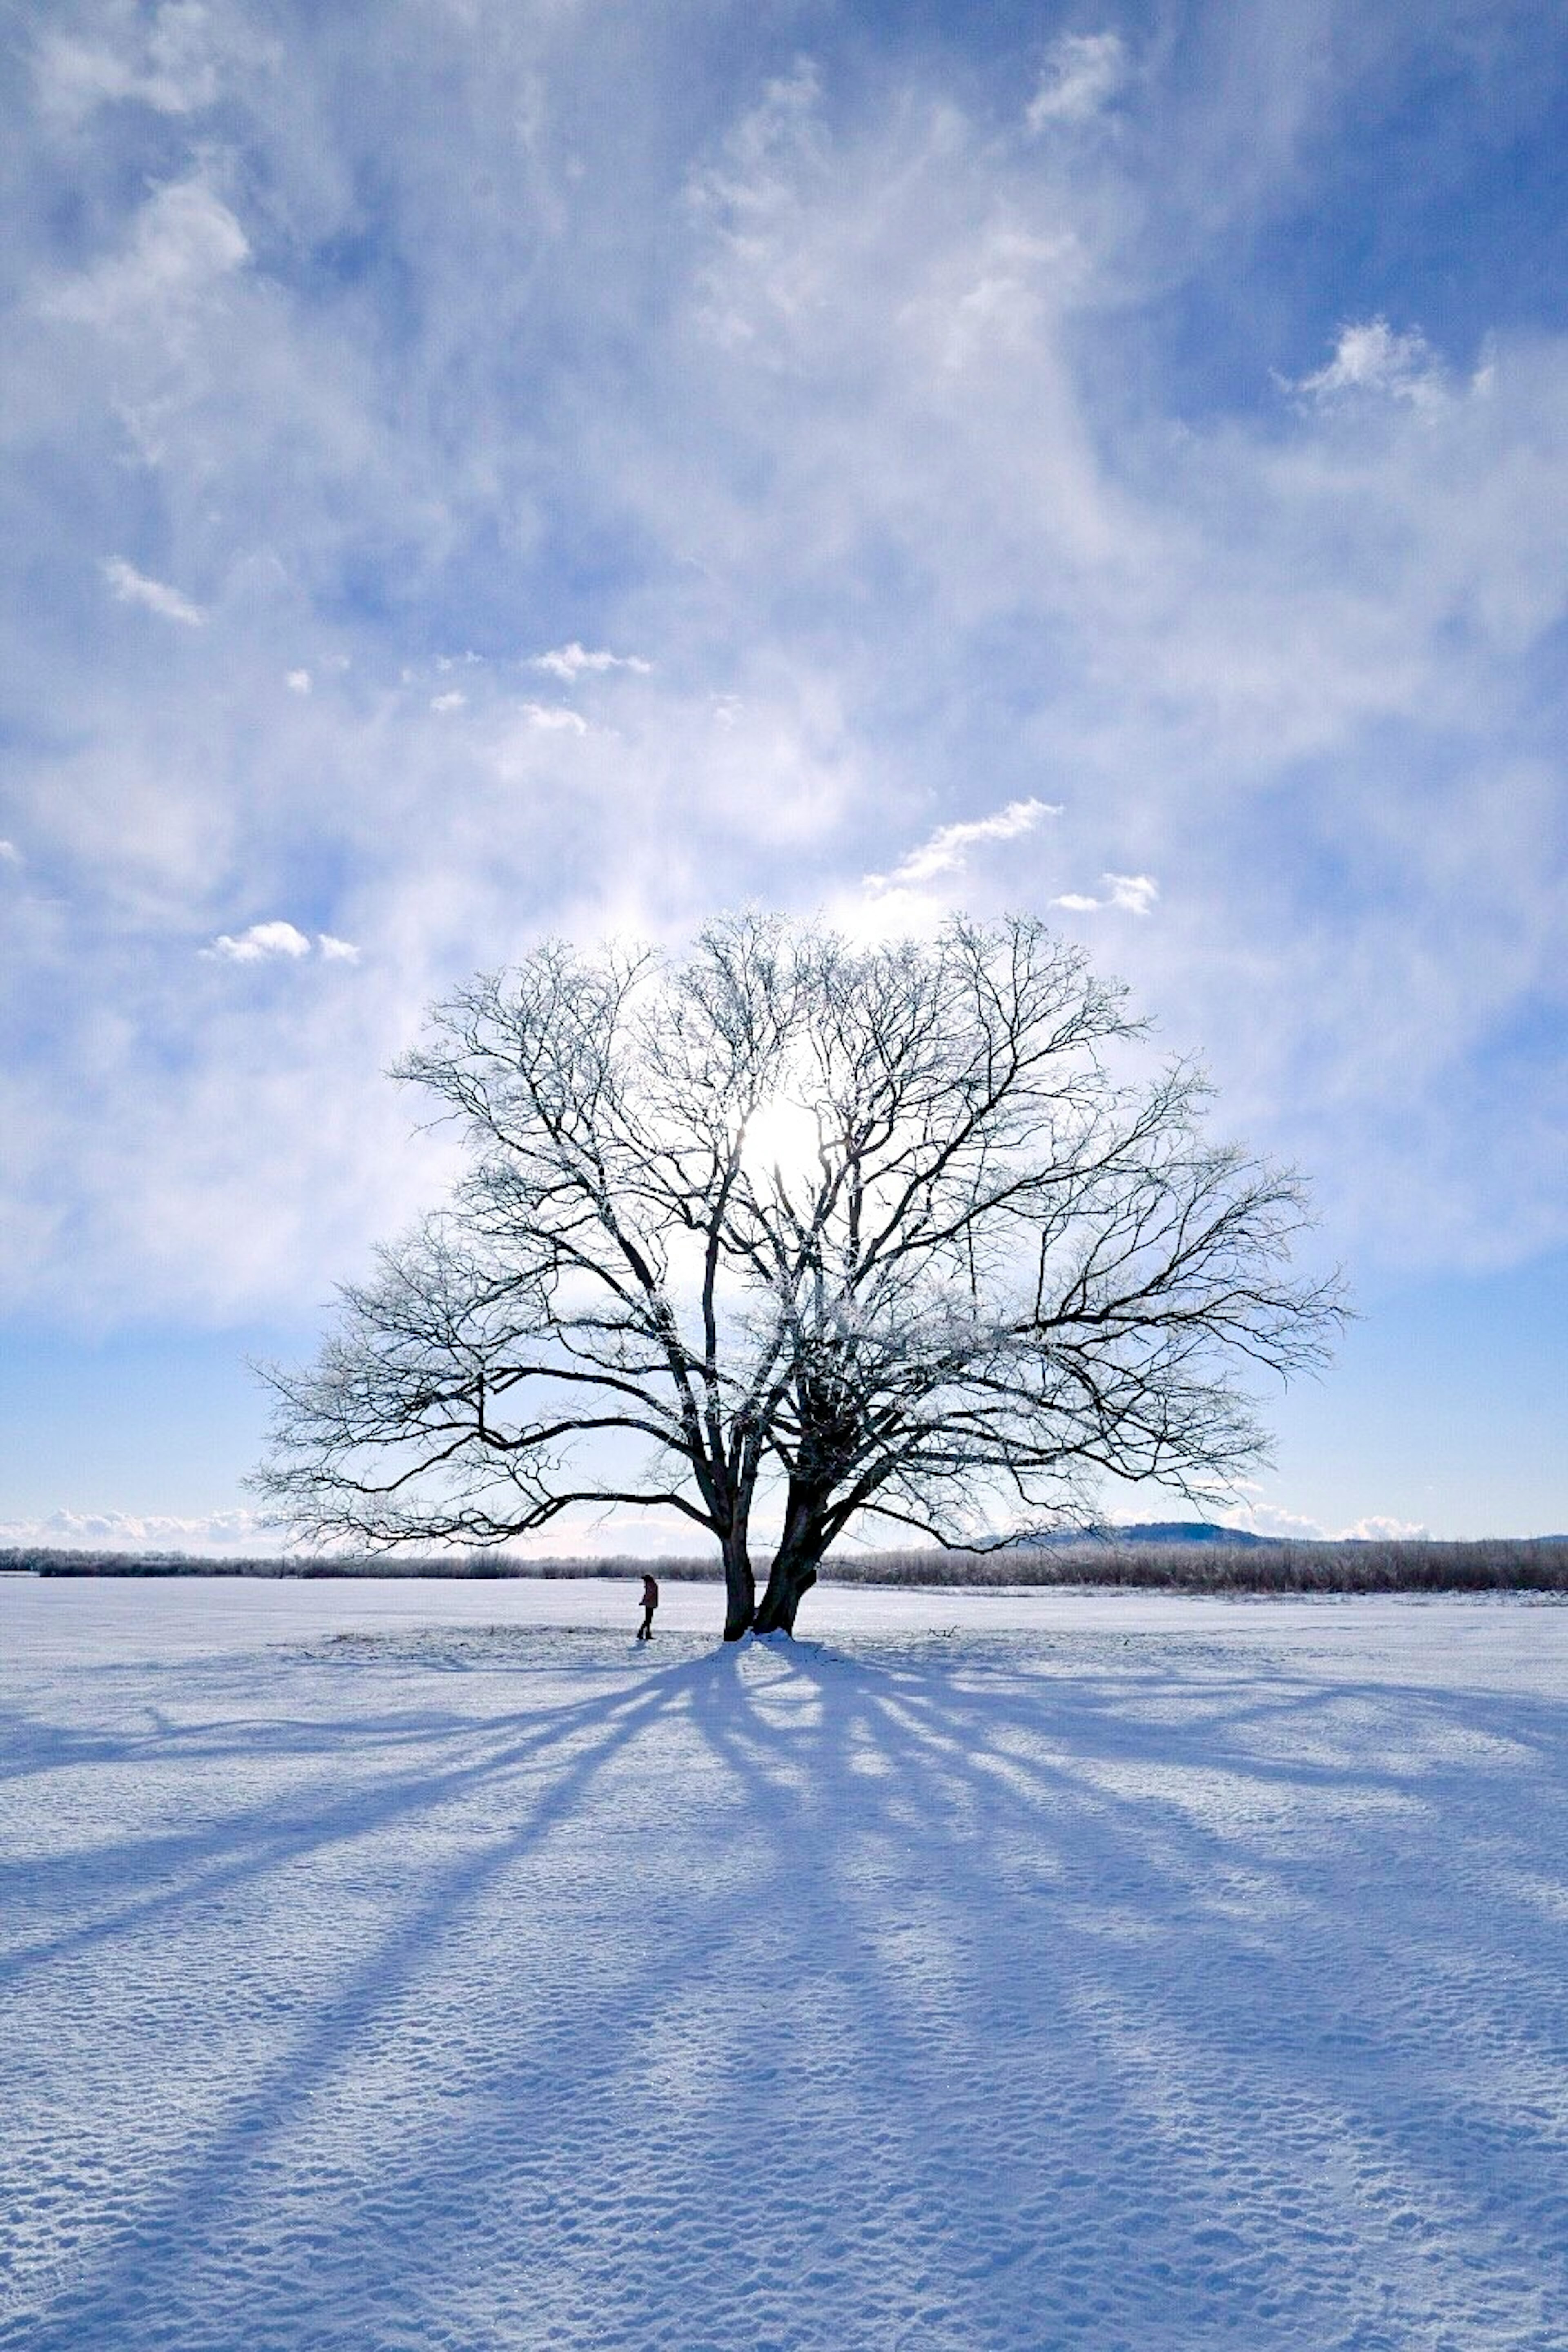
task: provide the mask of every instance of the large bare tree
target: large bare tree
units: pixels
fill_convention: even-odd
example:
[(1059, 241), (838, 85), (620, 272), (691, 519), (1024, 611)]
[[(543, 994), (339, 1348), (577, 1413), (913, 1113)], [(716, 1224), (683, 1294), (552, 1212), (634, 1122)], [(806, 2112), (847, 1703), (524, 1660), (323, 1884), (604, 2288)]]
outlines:
[[(858, 1518), (979, 1547), (1061, 1521), (1102, 1473), (1210, 1495), (1264, 1451), (1251, 1393), (1259, 1370), (1285, 1374), (1320, 1360), (1341, 1311), (1333, 1286), (1291, 1278), (1289, 1252), (1306, 1218), (1296, 1179), (1204, 1136), (1205, 1086), (1188, 1066), (1152, 1067), (1122, 992), (1037, 921), (950, 922), (936, 941), (858, 947), (825, 929), (751, 913), (708, 928), (688, 960), (547, 944), (519, 968), (480, 979), (434, 1013), (426, 1041), (397, 1070), (463, 1125), (470, 1156), (449, 1205), (382, 1255), (374, 1279), (351, 1288), (313, 1369), (268, 1373), (278, 1399), (272, 1455), (257, 1480), (278, 1521), (318, 1540), (495, 1542), (542, 1528), (565, 1511), (649, 1506), (684, 1516), (718, 1541), (726, 1580), (725, 1636), (791, 1629), (826, 1549)], [(772, 1562), (759, 1602), (751, 1556), (754, 1524), (773, 1527)]]

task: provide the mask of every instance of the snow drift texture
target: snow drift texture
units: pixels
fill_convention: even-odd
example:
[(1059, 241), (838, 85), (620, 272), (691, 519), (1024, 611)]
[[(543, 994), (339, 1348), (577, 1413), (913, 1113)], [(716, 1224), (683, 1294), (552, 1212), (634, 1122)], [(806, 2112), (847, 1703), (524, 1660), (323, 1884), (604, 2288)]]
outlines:
[(1568, 2343), (1568, 1610), (1517, 1601), (1246, 1604), (1130, 1596), (814, 1594), (817, 1643), (716, 1649), (711, 1590), (668, 1588), (651, 1654), (633, 1653), (633, 1596), (605, 1586), (157, 1586), (5, 1581), (0, 1597), (5, 1719), (0, 1803), (0, 2342), (11, 2352), (247, 2352), (523, 2347), (918, 2347), (1512, 2352)]

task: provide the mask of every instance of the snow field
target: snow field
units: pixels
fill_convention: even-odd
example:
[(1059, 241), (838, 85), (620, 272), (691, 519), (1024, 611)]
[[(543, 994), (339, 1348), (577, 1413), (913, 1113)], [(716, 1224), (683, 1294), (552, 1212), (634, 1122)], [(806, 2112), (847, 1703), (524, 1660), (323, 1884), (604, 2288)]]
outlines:
[(632, 1644), (636, 1585), (89, 1583), (0, 1581), (0, 2344), (8, 2352), (349, 2352), (539, 2347), (952, 2352), (1563, 2352), (1568, 2314), (1568, 1609), (1521, 1601), (1234, 1602), (1123, 1595), (814, 1592), (796, 1644), (716, 1645), (717, 1588), (668, 1586), (651, 1650)]

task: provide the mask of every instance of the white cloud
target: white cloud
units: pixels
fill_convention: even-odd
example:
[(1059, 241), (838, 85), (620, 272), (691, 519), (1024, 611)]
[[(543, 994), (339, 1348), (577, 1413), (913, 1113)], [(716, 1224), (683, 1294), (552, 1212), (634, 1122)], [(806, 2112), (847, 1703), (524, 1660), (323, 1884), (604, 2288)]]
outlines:
[(621, 656), (606, 650), (589, 650), (575, 641), (534, 657), (531, 666), (569, 683), (584, 674), (601, 674), (616, 669), (625, 669), (641, 675), (651, 675), (653, 665), (647, 660), (634, 655)]
[(312, 690), (312, 677), (309, 669), (300, 667), (288, 671), (286, 682), (289, 690), (300, 697), (309, 696)]
[(547, 731), (569, 731), (583, 737), (589, 732), (588, 725), (579, 713), (563, 706), (547, 706), (527, 701), (521, 706), (522, 713), (531, 727)]
[(1430, 1532), (1426, 1524), (1402, 1520), (1392, 1517), (1373, 1515), (1340, 1530), (1337, 1540), (1395, 1541), (1428, 1538)]
[(764, 350), (774, 327), (788, 329), (810, 311), (822, 281), (821, 257), (809, 233), (803, 243), (799, 231), (811, 226), (803, 192), (819, 188), (829, 159), (819, 115), (820, 82), (816, 66), (803, 58), (791, 75), (768, 81), (760, 102), (745, 110), (725, 138), (723, 164), (694, 173), (687, 196), (695, 216), (712, 225), (716, 251), (701, 275), (700, 325), (721, 348), (732, 352)]
[(7, 839), (0, 839), (0, 863), (18, 867), (23, 862), (22, 854), (14, 843)]
[[(1331, 1531), (1320, 1520), (1264, 1502), (1246, 1502), (1223, 1513), (1225, 1520), (1255, 1534), (1282, 1540), (1309, 1542), (1397, 1541), (1428, 1538), (1431, 1529), (1425, 1524), (1381, 1515), (1371, 1515)], [(1148, 1517), (1147, 1510), (1123, 1516)]]
[(1142, 916), (1147, 915), (1159, 897), (1159, 883), (1151, 876), (1106, 873), (1100, 877), (1106, 895), (1101, 898), (1081, 893), (1067, 893), (1051, 899), (1051, 905), (1072, 912), (1089, 912), (1112, 908)]
[(1080, 123), (1097, 116), (1123, 88), (1128, 77), (1128, 61), (1124, 43), (1114, 31), (1088, 35), (1066, 35), (1053, 44), (1038, 89), (1026, 111), (1026, 126), (1036, 134), (1054, 123)]
[[(1041, 844), (931, 827), (1074, 777), (1059, 873), (1090, 921), (1117, 906), (1116, 958), (1173, 1045), (1210, 1048), (1237, 1128), (1337, 1182), (1335, 1250), (1350, 1254), (1370, 1226), (1429, 1260), (1562, 1238), (1562, 1118), (1549, 1091), (1510, 1100), (1505, 1048), (1479, 1117), (1469, 1059), (1557, 979), (1562, 763), (1539, 731), (1530, 650), (1563, 614), (1568, 341), (1504, 336), (1488, 401), (1389, 395), (1428, 363), (1402, 338), (1340, 341), (1316, 390), (1248, 415), (1230, 363), (1168, 399), (1149, 318), (1239, 203), (1299, 203), (1320, 93), (1270, 69), (1283, 117), (1235, 142), (1238, 95), (1207, 86), (1198, 141), (1171, 84), (1135, 140), (1049, 136), (1073, 78), (1058, 54), (1034, 145), (974, 119), (918, 71), (864, 85), (804, 73), (750, 111), (744, 86), (714, 84), (703, 123), (745, 115), (731, 139), (688, 154), (657, 75), (641, 90), (667, 179), (643, 204), (605, 168), (625, 123), (615, 90), (579, 127), (603, 235), (589, 274), (572, 238), (518, 250), (548, 207), (515, 135), (525, 18), (575, 40), (572, 11), (520, 12), (516, 55), (482, 60), (458, 11), (415, 13), (351, 117), (302, 37), (297, 74), (247, 87), (243, 162), (202, 155), (184, 120), (107, 106), (85, 142), (24, 130), (21, 174), (83, 173), (89, 260), (66, 299), (94, 334), (48, 326), (44, 261), (8, 373), (23, 385), (27, 447), (94, 492), (48, 522), (90, 593), (102, 550), (134, 546), (180, 583), (222, 581), (225, 658), (168, 693), (135, 629), (40, 628), (39, 706), (71, 711), (79, 756), (16, 761), (4, 820), (36, 867), (84, 880), (69, 954), (12, 889), (5, 956), (51, 1017), (39, 1045), (26, 1210), (88, 1241), (4, 1253), (44, 1297), (78, 1303), (310, 1299), (405, 1200), (389, 1199), (402, 1100), (378, 1123), (383, 1068), (432, 996), (538, 929), (674, 929), (751, 896), (919, 923), (947, 887), (984, 913), (1039, 868)], [(235, 1054), (185, 957), (229, 902), (201, 898), (232, 875), (309, 877), (295, 904), (325, 911), (343, 874), (378, 987), (289, 988), (245, 1082), (271, 1106), (266, 1160), (226, 1110), (219, 1064)], [(437, 689), (486, 677), (429, 648), (506, 641), (543, 648), (492, 724), (421, 724)], [(384, 173), (386, 255), (407, 278), (393, 315), (376, 268), (348, 283), (307, 258), (354, 236), (366, 172)], [(522, 694), (616, 689), (644, 643), (660, 649), (620, 741)], [(475, 153), (452, 157), (405, 97), (437, 65), (473, 103)], [(353, 656), (352, 682), (302, 711), (277, 688), (307, 643), (316, 679)], [(518, 404), (520, 331), (537, 316), (539, 399)], [(1183, 885), (1156, 924), (1134, 917), (1179, 854)], [(118, 943), (163, 927), (179, 950), (131, 965)], [(384, 689), (407, 658), (415, 726), (395, 725)], [(261, 595), (236, 584), (258, 547), (284, 567)], [(579, 522), (605, 565), (556, 575)], [(1152, 872), (1089, 882), (1108, 845)], [(346, 1106), (330, 1153), (318, 1130), (324, 1093)], [(161, 464), (128, 463), (132, 408)], [(131, 23), (117, 5), (34, 20)], [(584, 363), (612, 327), (629, 365)], [(237, 1024), (253, 987), (218, 992)]]
[(1060, 815), (1061, 805), (1032, 798), (1013, 802), (986, 818), (952, 823), (940, 828), (887, 875), (868, 874), (863, 877), (864, 887), (877, 894), (916, 888), (942, 876), (963, 871), (970, 849), (982, 844), (1016, 838), (1033, 830), (1043, 817)]
[(40, 102), (45, 112), (76, 123), (104, 103), (137, 101), (161, 113), (177, 117), (211, 105), (218, 95), (218, 77), (211, 50), (209, 9), (199, 0), (163, 0), (148, 28), (137, 58), (58, 32), (47, 34), (39, 40), (33, 62)]
[(1331, 360), (1319, 371), (1302, 379), (1295, 389), (1321, 406), (1358, 394), (1378, 395), (1428, 407), (1443, 397), (1446, 378), (1441, 363), (1419, 331), (1398, 334), (1381, 317), (1358, 324), (1342, 325)]
[(212, 959), (248, 963), (278, 958), (298, 960), (310, 955), (310, 938), (286, 920), (273, 920), (255, 924), (238, 936), (220, 935), (201, 954)]
[(163, 616), (188, 626), (200, 627), (207, 618), (204, 611), (176, 589), (143, 574), (121, 558), (104, 559), (100, 569), (117, 601), (139, 604)]
[(1224, 1514), (1227, 1524), (1233, 1519), (1252, 1533), (1286, 1540), (1318, 1541), (1325, 1539), (1325, 1531), (1319, 1520), (1265, 1503), (1247, 1505), (1234, 1515), (1228, 1510)]
[(44, 307), (56, 317), (102, 329), (144, 330), (150, 315), (186, 306), (249, 259), (250, 245), (236, 216), (199, 175), (158, 188), (137, 215), (127, 247), (52, 294)]
[(196, 1517), (110, 1511), (85, 1512), (64, 1508), (41, 1517), (0, 1521), (0, 1544), (45, 1549), (205, 1552), (210, 1550), (273, 1556), (280, 1549), (277, 1534), (262, 1528), (255, 1512), (241, 1507)]
[(461, 690), (450, 689), (432, 698), (430, 705), (432, 711), (441, 714), (452, 713), (467, 706), (468, 698)]
[(1101, 878), (1110, 890), (1110, 906), (1139, 915), (1147, 915), (1159, 895), (1159, 886), (1153, 877), (1144, 875), (1129, 876), (1108, 872)]
[(323, 960), (332, 961), (357, 962), (361, 951), (357, 945), (330, 934), (319, 934), (317, 943)]

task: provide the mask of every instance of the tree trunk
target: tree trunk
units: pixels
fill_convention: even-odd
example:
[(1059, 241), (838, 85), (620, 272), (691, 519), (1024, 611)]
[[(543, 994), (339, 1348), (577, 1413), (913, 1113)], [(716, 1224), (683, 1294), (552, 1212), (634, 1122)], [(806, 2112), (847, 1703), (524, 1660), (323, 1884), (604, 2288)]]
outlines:
[(742, 1534), (721, 1543), (726, 1589), (725, 1642), (739, 1641), (752, 1627), (756, 1615), (755, 1583), (746, 1538)]
[(820, 1525), (826, 1496), (819, 1484), (793, 1477), (786, 1502), (784, 1528), (763, 1600), (755, 1613), (752, 1630), (758, 1633), (782, 1632), (792, 1636), (800, 1600), (817, 1580), (817, 1566), (829, 1543)]
[(763, 1600), (756, 1611), (752, 1630), (758, 1633), (779, 1632), (793, 1635), (796, 1611), (804, 1595), (816, 1580), (820, 1547), (784, 1544), (774, 1558)]

